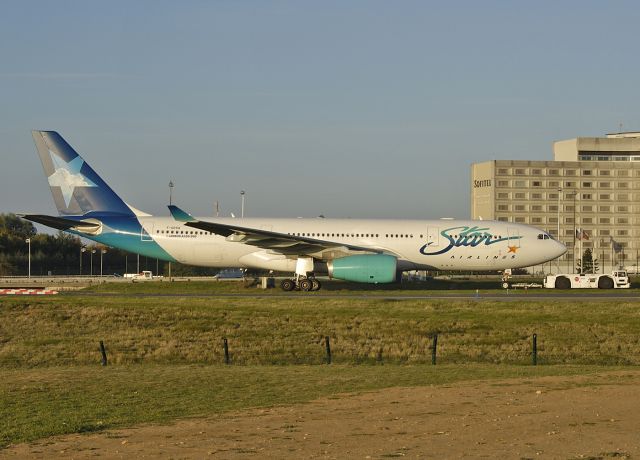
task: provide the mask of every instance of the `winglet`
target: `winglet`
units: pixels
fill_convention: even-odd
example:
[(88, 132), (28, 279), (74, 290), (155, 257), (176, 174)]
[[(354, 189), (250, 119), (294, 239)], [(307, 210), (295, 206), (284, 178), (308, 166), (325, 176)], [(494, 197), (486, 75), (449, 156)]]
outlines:
[(183, 222), (193, 222), (198, 220), (186, 212), (174, 205), (169, 205), (168, 207), (172, 216), (176, 221)]

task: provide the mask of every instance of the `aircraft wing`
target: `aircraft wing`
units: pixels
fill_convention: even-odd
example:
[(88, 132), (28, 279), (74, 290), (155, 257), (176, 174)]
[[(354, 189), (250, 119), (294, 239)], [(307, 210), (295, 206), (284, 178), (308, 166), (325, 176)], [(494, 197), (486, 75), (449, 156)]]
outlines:
[(270, 250), (287, 255), (308, 255), (327, 250), (340, 250), (360, 252), (379, 253), (384, 251), (355, 245), (346, 244), (270, 231), (227, 224), (223, 224), (198, 220), (176, 206), (170, 205), (169, 209), (175, 220), (183, 222), (187, 226), (224, 236), (230, 241), (238, 242)]
[(67, 230), (72, 228), (75, 230), (90, 232), (94, 231), (100, 228), (100, 224), (93, 222), (79, 221), (53, 216), (34, 214), (18, 214), (18, 216), (26, 220), (38, 223), (60, 230)]

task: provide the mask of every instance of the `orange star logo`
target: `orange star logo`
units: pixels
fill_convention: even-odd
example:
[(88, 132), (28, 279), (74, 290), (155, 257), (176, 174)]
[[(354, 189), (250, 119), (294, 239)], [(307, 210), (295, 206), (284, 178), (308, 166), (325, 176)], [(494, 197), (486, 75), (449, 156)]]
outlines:
[(516, 246), (508, 246), (508, 253), (513, 253), (515, 254), (519, 248)]

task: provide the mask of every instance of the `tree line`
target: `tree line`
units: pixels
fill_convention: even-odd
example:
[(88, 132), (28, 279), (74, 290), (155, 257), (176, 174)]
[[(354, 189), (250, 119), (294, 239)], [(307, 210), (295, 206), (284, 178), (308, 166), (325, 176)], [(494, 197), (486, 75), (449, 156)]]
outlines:
[[(33, 223), (22, 219), (14, 214), (0, 214), (0, 276), (23, 276), (28, 274), (29, 258), (29, 239), (31, 248), (31, 272), (32, 276), (57, 275), (100, 275), (102, 257), (102, 275), (108, 275), (130, 273), (149, 269), (156, 274), (168, 274), (168, 264), (163, 261), (92, 242), (84, 242), (81, 238), (61, 231), (54, 234), (38, 233)], [(218, 270), (204, 267), (195, 267), (175, 263), (171, 265), (172, 276), (204, 276), (217, 274)]]

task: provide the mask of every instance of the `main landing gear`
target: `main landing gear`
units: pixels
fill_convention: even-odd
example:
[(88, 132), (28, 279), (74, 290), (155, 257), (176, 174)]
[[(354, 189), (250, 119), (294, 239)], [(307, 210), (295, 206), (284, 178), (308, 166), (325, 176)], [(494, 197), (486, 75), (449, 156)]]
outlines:
[(315, 277), (311, 276), (306, 277), (298, 276), (294, 279), (286, 279), (281, 282), (281, 288), (285, 291), (299, 290), (307, 292), (312, 291), (316, 291), (321, 288), (321, 284)]

